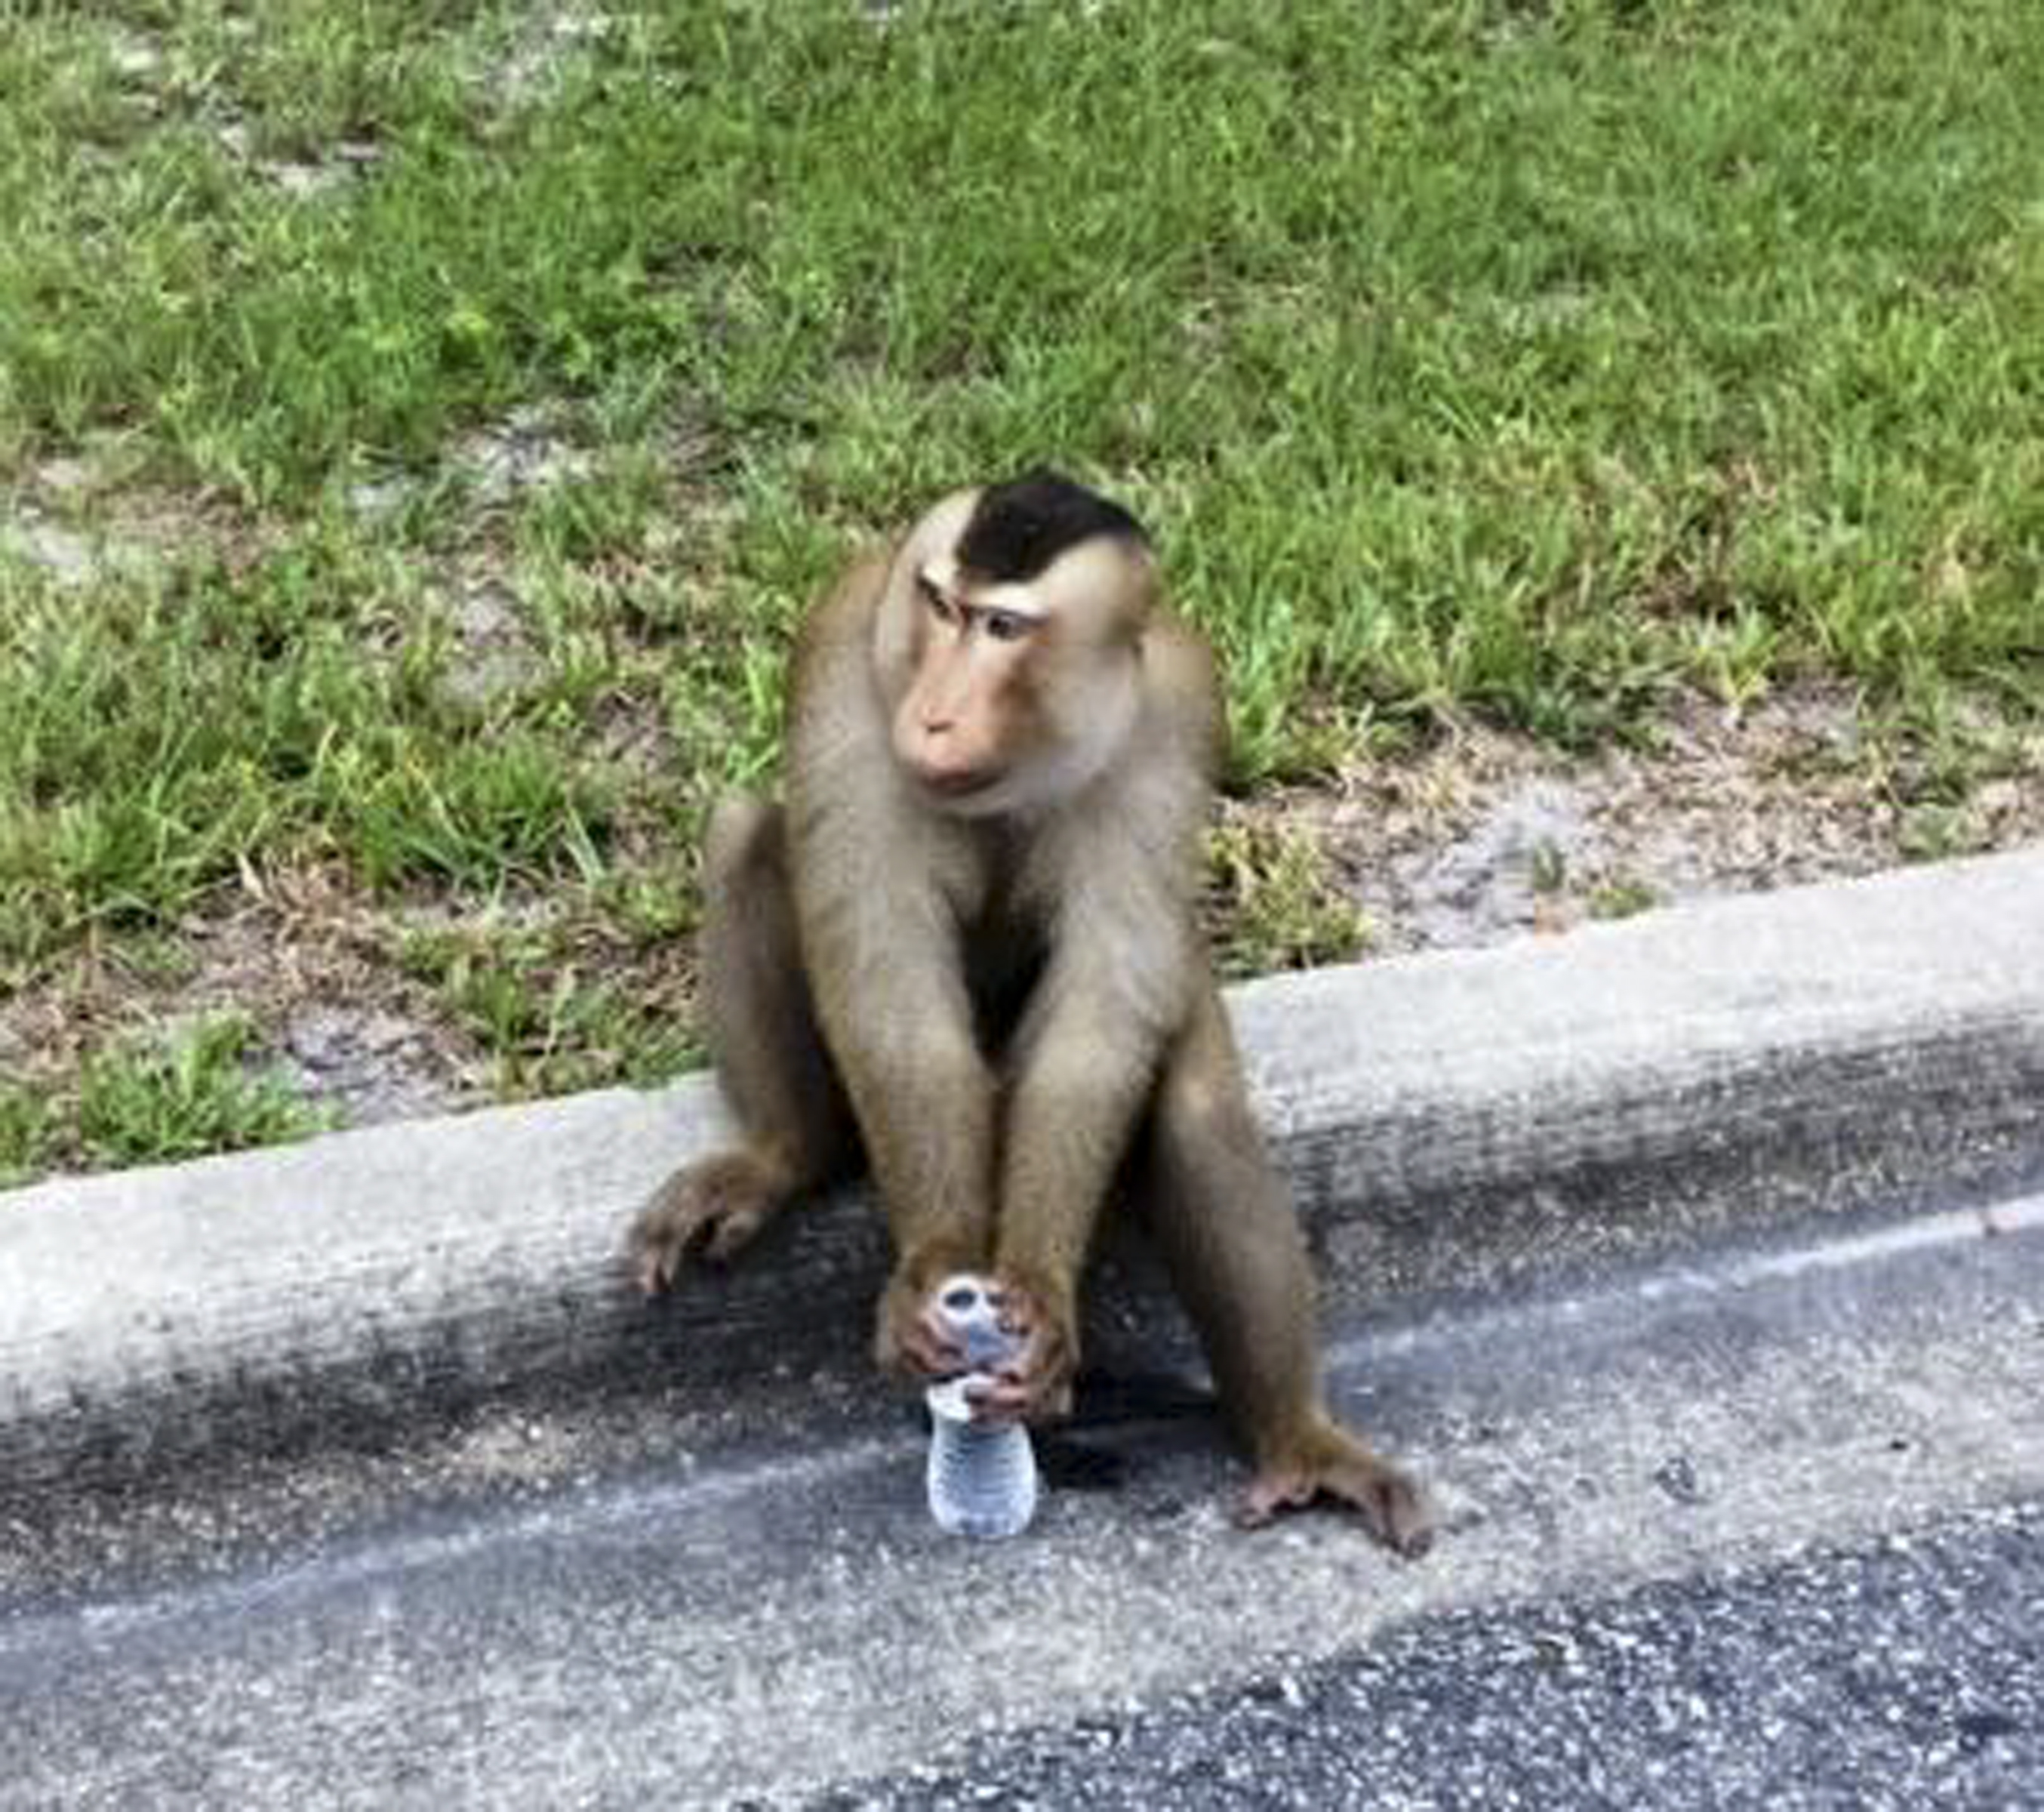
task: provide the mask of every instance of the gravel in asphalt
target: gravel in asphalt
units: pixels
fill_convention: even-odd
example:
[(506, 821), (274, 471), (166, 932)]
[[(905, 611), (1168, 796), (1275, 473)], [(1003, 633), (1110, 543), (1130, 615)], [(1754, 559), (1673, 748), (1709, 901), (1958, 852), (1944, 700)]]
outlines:
[(916, 1771), (816, 1798), (814, 1812), (962, 1812), (969, 1808), (1374, 1808), (1410, 1812), (1461, 1807), (1854, 1808), (2015, 1808), (2044, 1804), (2044, 1505), (2033, 1500), (1842, 1549), (1819, 1551), (1735, 1572), (1657, 1583), (1622, 1595), (1461, 1612), (1422, 1622), (1366, 1648), (1293, 1669), (1270, 1669), (1222, 1690), (1186, 1693), (1135, 1714), (1101, 1714), (981, 1743)]

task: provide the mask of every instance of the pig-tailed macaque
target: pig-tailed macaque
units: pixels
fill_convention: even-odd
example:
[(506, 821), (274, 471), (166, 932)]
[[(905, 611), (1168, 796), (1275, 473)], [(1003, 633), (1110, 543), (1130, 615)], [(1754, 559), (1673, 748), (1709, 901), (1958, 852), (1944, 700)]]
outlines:
[(1159, 1252), (1200, 1336), (1224, 1412), (1255, 1466), (1239, 1517), (1251, 1524), (1322, 1496), (1349, 1504), (1394, 1549), (1422, 1550), (1431, 1528), (1421, 1491), (1328, 1414), (1319, 1383), (1312, 1285), (1299, 1225), (1262, 1145), (1197, 920), (1203, 837), (1222, 729), (1216, 679), (1204, 644), (1166, 611), (1147, 537), (1124, 510), (1064, 478), (1042, 473), (945, 498), (886, 551), (855, 565), (809, 620), (793, 664), (786, 806), (737, 796), (720, 805), (709, 831), (702, 960), (709, 1035), (743, 1143), (674, 1175), (638, 1218), (629, 1244), (640, 1284), (658, 1292), (692, 1255), (724, 1260), (789, 1204), (869, 1166), (891, 1229), (896, 1264), (878, 1310), (877, 1356), (890, 1371), (932, 1379), (966, 1369), (933, 1313), (936, 1288), (956, 1272), (990, 1275), (1020, 1352), (977, 1402), (983, 1417), (1035, 1420), (1066, 1411), (1078, 1356), (1078, 1294), (1087, 1256), (1110, 1199), (1124, 1201)]

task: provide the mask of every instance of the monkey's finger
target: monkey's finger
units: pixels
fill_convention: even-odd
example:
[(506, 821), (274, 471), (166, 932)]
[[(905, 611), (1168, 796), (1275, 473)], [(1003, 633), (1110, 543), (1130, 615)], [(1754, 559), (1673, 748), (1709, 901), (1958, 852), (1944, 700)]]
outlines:
[(968, 1386), (967, 1398), (975, 1406), (974, 1421), (1034, 1421), (1058, 1418), (1070, 1414), (1072, 1396), (1069, 1377), (1038, 1368), (1010, 1366), (1002, 1368)]
[(636, 1283), (642, 1295), (650, 1296), (659, 1293), (663, 1284), (663, 1244), (649, 1222), (650, 1217), (642, 1217), (632, 1225), (626, 1243), (626, 1255)]
[(981, 1375), (968, 1382), (964, 1394), (972, 1411), (972, 1420), (977, 1425), (1000, 1426), (1020, 1423), (1027, 1419), (1032, 1406), (1033, 1395), (1026, 1388), (998, 1379)]
[(955, 1375), (966, 1369), (968, 1362), (963, 1345), (933, 1306), (926, 1305), (916, 1317), (913, 1325), (918, 1345), (945, 1375)]
[(911, 1317), (897, 1322), (884, 1357), (889, 1368), (928, 1379), (939, 1379), (957, 1375), (967, 1368), (962, 1353), (951, 1342), (920, 1317)]
[(967, 1363), (962, 1352), (953, 1344), (920, 1329), (903, 1342), (903, 1351), (916, 1368), (927, 1377), (944, 1379), (956, 1376), (967, 1369)]

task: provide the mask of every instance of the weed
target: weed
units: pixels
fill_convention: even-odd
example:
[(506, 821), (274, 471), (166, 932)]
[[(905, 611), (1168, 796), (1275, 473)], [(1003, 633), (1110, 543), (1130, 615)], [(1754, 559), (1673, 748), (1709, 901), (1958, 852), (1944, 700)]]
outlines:
[(282, 1083), (252, 1068), (253, 1030), (247, 1020), (225, 1015), (189, 1028), (170, 1038), (115, 1046), (87, 1060), (80, 1075), (75, 1111), (76, 1141), (88, 1162), (106, 1166), (167, 1161), (303, 1137), (331, 1123), (330, 1117), (296, 1097)]
[(25, 1086), (0, 1085), (0, 1190), (28, 1182), (40, 1173), (53, 1157), (56, 1145), (51, 1105), (44, 1094)]
[(1209, 836), (1208, 849), (1215, 887), (1213, 909), (1222, 942), (1222, 968), (1228, 975), (1239, 975), (1352, 960), (1369, 947), (1368, 919), (1343, 892), (1318, 842), (1307, 832), (1239, 814)]
[(700, 1055), (677, 1000), (633, 977), (607, 974), (616, 964), (602, 943), (571, 927), (485, 922), (414, 935), (405, 941), (400, 957), (409, 974), (428, 983), (494, 1065), (494, 1089), (502, 1098), (526, 1098), (617, 1081), (646, 1083), (667, 1075)]
[(1587, 902), (1591, 916), (1600, 920), (1614, 920), (1631, 917), (1650, 910), (1656, 902), (1656, 894), (1649, 885), (1636, 880), (1615, 878), (1600, 885), (1593, 891)]

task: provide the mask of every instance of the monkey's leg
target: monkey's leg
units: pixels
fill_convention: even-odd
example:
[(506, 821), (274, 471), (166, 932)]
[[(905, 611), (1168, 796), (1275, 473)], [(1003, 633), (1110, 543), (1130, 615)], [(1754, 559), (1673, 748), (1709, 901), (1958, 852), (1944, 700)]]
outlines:
[(701, 939), (705, 1014), (720, 1083), (740, 1125), (742, 1144), (678, 1171), (663, 1184), (635, 1220), (628, 1247), (640, 1287), (651, 1294), (667, 1286), (694, 1252), (720, 1262), (743, 1246), (787, 1203), (848, 1171), (857, 1161), (857, 1143), (847, 1103), (823, 1044), (797, 937), (782, 808), (740, 793), (725, 797), (713, 815), (705, 849), (705, 914)]
[(1312, 1279), (1298, 1221), (1266, 1153), (1244, 1091), (1236, 1053), (1218, 995), (1210, 986), (1165, 1068), (1149, 1132), (1139, 1189), (1140, 1213), (1198, 1333), (1227, 1417), (1251, 1456), (1256, 1473), (1238, 1515), (1245, 1526), (1266, 1523), (1282, 1509), (1332, 1497), (1358, 1510), (1376, 1536), (1398, 1552), (1416, 1555), (1429, 1544), (1432, 1525), (1422, 1492), (1408, 1473), (1379, 1456), (1327, 1410), (1320, 1384)]

